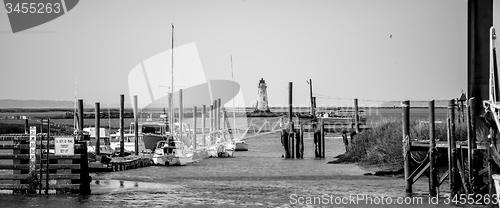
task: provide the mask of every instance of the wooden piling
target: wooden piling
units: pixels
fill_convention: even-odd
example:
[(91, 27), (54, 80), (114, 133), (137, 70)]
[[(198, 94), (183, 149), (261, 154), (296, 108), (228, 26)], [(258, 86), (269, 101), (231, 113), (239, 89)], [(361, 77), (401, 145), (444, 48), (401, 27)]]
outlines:
[(138, 135), (139, 130), (138, 121), (138, 96), (136, 95), (133, 96), (134, 112), (134, 128), (135, 146), (135, 155), (139, 155), (139, 133)]
[(202, 132), (201, 130), (202, 135), (203, 143), (202, 141), (203, 146), (206, 146), (206, 137), (205, 133), (206, 125), (206, 105), (202, 105)]
[(449, 101), (448, 108), (448, 132), (449, 130), (448, 139), (449, 162), (449, 170), (450, 190), (453, 196), (459, 192), (461, 186), (460, 185), (457, 164), (457, 154), (455, 136), (455, 101), (456, 100), (452, 99)]
[(197, 131), (196, 133), (197, 129), (197, 114), (196, 116), (197, 111), (197, 107), (195, 105), (193, 108), (193, 150), (197, 151)]
[(309, 79), (310, 93), (310, 97), (311, 107), (310, 112), (313, 117), (315, 115), (314, 102), (313, 98), (312, 79)]
[(409, 127), (410, 121), (410, 102), (411, 101), (407, 100), (402, 102), (402, 116), (403, 138), (403, 144), (404, 166), (404, 171), (405, 185), (406, 193), (412, 193), (412, 184), (410, 180), (409, 181), (409, 177), (412, 171), (411, 168), (410, 159), (410, 139), (409, 135), (410, 125)]
[(477, 193), (477, 188), (479, 187), (476, 180), (477, 176), (477, 169), (475, 166), (475, 160), (476, 156), (475, 152), (477, 148), (476, 141), (476, 132), (474, 122), (475, 124), (474, 113), (474, 106), (475, 102), (474, 98), (470, 98), (468, 101), (468, 105), (466, 107), (466, 120), (467, 126), (468, 150), (468, 158), (469, 180), (469, 184), (471, 185), (470, 192), (471, 193)]
[[(46, 152), (47, 150), (46, 170), (46, 185), (45, 194), (48, 195), (49, 181), (49, 177), (50, 171), (49, 166), (50, 164), (49, 159), (50, 151), (49, 153), (50, 145), (50, 119), (47, 119), (48, 128), (47, 135), (47, 147)], [(82, 108), (81, 112), (83, 112), (83, 99), (82, 102)], [(83, 165), (83, 164), (89, 162), (82, 161), (82, 167)], [(43, 128), (43, 119), (42, 121), (42, 130)], [(82, 121), (82, 125), (83, 127), (83, 123)], [(83, 122), (83, 119), (82, 120)], [(83, 128), (82, 129), (83, 131)], [(55, 146), (55, 143), (54, 144)], [(85, 173), (84, 174), (85, 176)]]
[[(293, 83), (291, 82), (289, 82), (289, 88), (288, 86), (289, 96), (289, 135), (293, 135), (294, 129), (293, 130), (294, 125), (293, 120)], [(293, 139), (292, 140), (292, 141), (287, 143), (287, 147), (286, 147), (289, 151), (289, 152), (293, 154)], [(294, 157), (289, 154), (287, 154), (287, 158)], [(290, 140), (290, 136), (286, 139)], [(293, 138), (293, 136), (291, 137)]]
[(210, 117), (210, 121), (209, 138), (210, 144), (212, 144), (211, 142), (213, 138), (214, 124), (214, 105), (210, 105), (210, 113), (209, 111)]
[[(81, 165), (80, 172), (80, 193), (86, 195), (91, 193), (90, 184), (91, 180), (89, 176), (88, 162), (87, 143), (83, 138), (84, 137), (79, 137), (83, 140), (77, 141), (83, 146), (82, 153), (83, 151), (82, 157), (80, 160)], [(83, 132), (84, 124), (84, 117), (83, 100), (79, 98), (78, 102), (79, 122), (78, 129)], [(47, 172), (46, 171), (47, 182), (46, 187), (48, 187), (49, 171), (49, 162), (48, 153), (47, 156), (47, 168), (46, 166)], [(47, 144), (51, 143), (50, 142), (50, 137), (48, 137), (47, 140)], [(49, 145), (47, 145), (47, 154), (49, 149)], [(45, 193), (48, 194), (48, 190), (46, 189)]]
[[(79, 99), (78, 102), (78, 129), (81, 131), (83, 131), (84, 125), (84, 120), (83, 103), (83, 99)], [(43, 131), (43, 128), (42, 129)]]
[(222, 130), (221, 123), (222, 111), (222, 107), (221, 100), (219, 97), (217, 100), (217, 116), (218, 114), (217, 118), (218, 120), (217, 124), (218, 126), (217, 125), (218, 130)]
[(359, 123), (359, 113), (358, 104), (358, 100), (356, 97), (354, 100), (354, 113), (355, 125), (355, 129), (356, 133), (359, 133), (360, 132)]
[(429, 159), (429, 168), (430, 172), (429, 183), (429, 193), (431, 197), (433, 197), (437, 196), (438, 179), (437, 178), (437, 168), (436, 163), (437, 151), (435, 139), (435, 101), (433, 100), (428, 102), (429, 108), (429, 136), (430, 140)]
[(288, 138), (290, 142), (289, 141), (290, 147), (290, 158), (295, 158), (295, 134), (293, 130), (293, 124), (294, 126), (293, 121), (291, 125), (291, 130)]
[(226, 117), (225, 110), (223, 105), (222, 104), (220, 109), (221, 115), (221, 131), (222, 129), (221, 133), (222, 135), (223, 141), (226, 141), (226, 119), (227, 119)]
[(120, 120), (120, 157), (124, 157), (124, 94), (121, 94), (120, 97), (120, 114), (119, 112)]
[(325, 132), (324, 125), (324, 121), (321, 117), (320, 122), (320, 133), (321, 149), (321, 158), (325, 158), (325, 146), (326, 148), (325, 141)]
[(95, 136), (96, 140), (95, 151), (96, 155), (100, 155), (100, 104), (101, 103), (97, 102), (95, 104)]
[(27, 115), (24, 120), (25, 120), (25, 134), (29, 134), (29, 121)]
[(303, 130), (304, 125), (302, 123), (300, 126), (300, 159), (303, 159), (304, 153), (304, 145), (303, 141), (304, 133), (304, 128)]
[(289, 88), (288, 86), (289, 96), (289, 110), (288, 108), (289, 112), (289, 122), (292, 122), (293, 117), (292, 113), (293, 115), (293, 98), (292, 100), (293, 93), (292, 89), (293, 87), (293, 83), (291, 82), (289, 82)]
[(218, 118), (217, 109), (217, 100), (214, 100), (213, 103), (213, 130), (215, 131), (219, 130), (217, 128), (217, 116)]

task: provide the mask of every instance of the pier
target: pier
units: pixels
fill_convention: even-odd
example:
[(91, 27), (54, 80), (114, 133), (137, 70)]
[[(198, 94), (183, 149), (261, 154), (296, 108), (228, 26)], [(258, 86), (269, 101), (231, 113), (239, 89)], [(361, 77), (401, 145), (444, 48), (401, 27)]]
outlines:
[[(474, 118), (475, 113), (473, 105), (475, 104), (474, 97), (468, 100), (469, 104), (466, 109), (467, 141), (456, 141), (456, 131), (455, 127), (458, 116), (454, 115), (457, 111), (455, 100), (450, 100), (448, 107), (448, 115), (446, 124), (447, 134), (445, 138), (436, 138), (435, 131), (434, 101), (429, 101), (429, 122), (425, 125), (429, 125), (429, 140), (415, 140), (411, 138), (409, 125), (410, 121), (410, 101), (402, 101), (403, 134), (404, 174), (406, 193), (413, 193), (412, 185), (420, 178), (425, 175), (429, 177), (429, 195), (433, 197), (439, 195), (438, 191), (440, 186), (448, 179), (450, 188), (451, 195), (454, 196), (461, 193), (468, 194), (480, 194), (493, 193), (494, 189), (491, 177), (495, 172), (490, 168), (491, 164), (483, 164), (483, 158), (490, 158), (488, 163), (492, 163), (493, 156), (490, 147), (490, 141), (476, 137), (476, 126)], [(439, 169), (437, 161), (438, 153), (440, 150), (448, 152), (448, 157), (447, 170), (443, 173), (439, 174)], [(424, 159), (416, 159), (412, 154), (416, 152), (425, 152)], [(441, 140), (446, 139), (446, 141), (437, 141), (437, 139)]]

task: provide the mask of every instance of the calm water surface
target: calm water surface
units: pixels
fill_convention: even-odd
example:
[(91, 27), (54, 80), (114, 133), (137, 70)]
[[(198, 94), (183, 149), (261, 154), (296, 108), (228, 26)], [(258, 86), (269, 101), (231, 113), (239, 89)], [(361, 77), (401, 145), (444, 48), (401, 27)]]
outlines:
[[(209, 158), (196, 163), (181, 167), (173, 167), (155, 166), (118, 172), (93, 174), (92, 195), (87, 196), (71, 195), (30, 196), (18, 195), (0, 195), (0, 207), (80, 207), (84, 208), (99, 207), (169, 207), (173, 206), (194, 207), (305, 207), (309, 206), (344, 207), (402, 207), (402, 205), (395, 204), (391, 205), (385, 204), (374, 205), (376, 198), (395, 203), (398, 197), (405, 197), (403, 178), (364, 176), (367, 171), (353, 164), (326, 164), (328, 160), (315, 160), (312, 148), (313, 144), (311, 136), (305, 137), (305, 159), (282, 159), (283, 150), (280, 143), (279, 133), (266, 136), (249, 139), (250, 151), (236, 153), (234, 158)], [(441, 198), (437, 205), (429, 204), (428, 199), (423, 193), (428, 191), (427, 179), (423, 178), (414, 185), (414, 199), (421, 198), (421, 203), (417, 200), (404, 207), (451, 207)], [(340, 138), (327, 138), (326, 143), (326, 158), (330, 159), (345, 151)], [(365, 200), (340, 202), (335, 204), (335, 199), (366, 196), (374, 197), (371, 204)], [(296, 204), (300, 198), (304, 203), (311, 202), (316, 197), (316, 204)], [(444, 184), (442, 192), (446, 191), (448, 185)]]

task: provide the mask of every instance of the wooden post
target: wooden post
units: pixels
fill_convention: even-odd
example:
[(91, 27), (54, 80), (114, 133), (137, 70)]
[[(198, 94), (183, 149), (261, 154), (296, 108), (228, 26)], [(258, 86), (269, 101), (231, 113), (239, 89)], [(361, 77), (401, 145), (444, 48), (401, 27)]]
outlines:
[(448, 127), (449, 131), (448, 139), (449, 149), (449, 168), (450, 178), (449, 176), (450, 182), (450, 190), (453, 196), (458, 193), (460, 189), (458, 172), (456, 159), (457, 159), (456, 145), (455, 136), (455, 101), (456, 100), (452, 99), (449, 102), (448, 107), (449, 123)]
[(138, 131), (139, 133), (138, 118), (138, 99), (137, 95), (135, 95), (133, 96), (134, 112), (134, 128), (135, 146), (135, 155), (139, 155), (139, 136)]
[[(81, 159), (80, 160), (81, 165), (80, 170), (80, 193), (83, 194), (90, 194), (91, 192), (90, 187), (90, 183), (91, 181), (89, 177), (88, 161), (87, 146), (87, 142), (83, 140), (79, 141), (78, 141), (83, 147), (81, 155), (82, 155)], [(84, 124), (83, 101), (84, 100), (80, 99), (78, 101), (79, 123), (78, 127), (80, 131), (83, 131)], [(49, 165), (49, 159), (47, 154), (47, 172), (46, 174), (47, 178), (47, 182), (46, 187), (48, 187), (48, 179), (49, 171), (48, 173)], [(50, 138), (49, 136), (47, 139), (47, 144), (49, 144)], [(46, 194), (48, 194), (48, 190), (46, 190)]]
[(222, 107), (221, 100), (219, 97), (217, 100), (217, 121), (218, 119), (217, 126), (218, 124), (217, 128), (218, 130), (222, 130), (221, 123), (222, 111)]
[(83, 131), (84, 125), (84, 118), (83, 105), (83, 101), (84, 100), (80, 99), (78, 101), (78, 121), (79, 119), (78, 125), (78, 129), (81, 131)]
[(100, 104), (101, 103), (97, 102), (95, 104), (95, 137), (96, 141), (95, 150), (96, 155), (100, 155)]
[[(221, 103), (220, 105), (220, 111), (219, 111), (221, 114), (221, 118), (220, 123), (222, 132), (221, 130), (221, 132), (223, 140), (224, 141), (226, 141), (226, 133), (225, 135), (226, 129), (226, 116), (224, 107)], [(219, 102), (221, 101), (219, 98)]]
[(182, 130), (183, 126), (183, 89), (179, 89), (179, 138), (182, 139), (183, 129)]
[(30, 133), (29, 130), (29, 121), (27, 115), (25, 118), (25, 134), (29, 134)]
[(214, 105), (210, 105), (210, 113), (209, 111), (210, 117), (210, 127), (209, 131), (210, 129), (209, 140), (210, 142), (208, 143), (212, 144), (213, 135), (214, 127)]
[(435, 101), (433, 100), (429, 102), (429, 135), (430, 139), (429, 160), (429, 167), (430, 171), (429, 184), (429, 193), (431, 197), (433, 197), (437, 196), (437, 184), (439, 183), (437, 177), (437, 171), (436, 160), (437, 152), (435, 140)]
[[(50, 160), (49, 156), (50, 154), (49, 150), (50, 148), (50, 119), (47, 119), (48, 128), (47, 133), (47, 147), (46, 152), (47, 150), (46, 170), (46, 187), (45, 192), (46, 196), (48, 194), (49, 182), (49, 170)], [(82, 165), (83, 167), (83, 163), (87, 163), (89, 161), (82, 161)], [(83, 111), (83, 99), (82, 101), (82, 113)], [(42, 130), (43, 128), (43, 119), (42, 121)], [(82, 142), (86, 144), (86, 142), (84, 141)], [(82, 121), (82, 126), (83, 126), (83, 122)], [(82, 128), (83, 131), (83, 127)], [(82, 117), (83, 119), (83, 116)], [(55, 143), (54, 144), (55, 146)], [(87, 174), (88, 176), (88, 173)]]
[(312, 83), (312, 79), (309, 79), (310, 93), (310, 94), (311, 107), (310, 112), (313, 117), (315, 114), (314, 104), (313, 95)]
[(301, 124), (300, 127), (300, 159), (303, 159), (304, 153), (304, 145), (303, 140), (304, 130), (303, 126), (305, 125)]
[[(293, 115), (293, 83), (291, 82), (289, 82), (289, 89), (288, 87), (289, 93), (289, 137), (285, 139), (290, 139), (290, 135), (293, 135), (294, 130)], [(288, 142), (288, 146), (286, 147), (289, 151), (289, 152), (293, 154), (293, 139), (292, 140), (291, 142)], [(289, 154), (287, 154), (287, 158), (292, 157), (293, 159), (293, 156)], [(291, 137), (293, 138), (293, 136)]]
[(120, 110), (119, 114), (120, 118), (120, 153), (120, 157), (124, 157), (124, 94), (121, 94), (120, 97)]
[[(468, 0), (467, 7), (468, 7), (467, 18), (467, 81), (468, 85), (467, 94), (470, 97), (475, 97), (474, 112), (481, 116), (484, 113), (483, 100), (487, 100), (489, 95), (489, 67), (490, 61), (488, 56), (490, 48), (490, 28), (493, 24), (493, 0)], [(479, 116), (471, 118), (476, 120), (477, 125), (483, 126)]]
[(206, 105), (202, 105), (202, 129), (201, 134), (202, 132), (203, 145), (205, 148), (206, 144), (206, 137), (205, 133), (206, 125)]
[[(295, 133), (293, 131), (289, 134), (289, 138), (287, 138), (291, 141), (289, 143), (290, 145), (290, 158), (295, 158)], [(294, 128), (292, 127), (291, 127), (292, 129)]]
[(197, 131), (197, 124), (196, 126), (197, 120), (197, 114), (196, 116), (197, 111), (197, 107), (195, 105), (193, 108), (193, 150), (196, 151), (197, 149), (197, 134), (196, 129)]
[(216, 131), (218, 130), (217, 125), (218, 127), (217, 122), (218, 113), (217, 115), (217, 108), (218, 105), (217, 102), (216, 98), (213, 102), (213, 123), (214, 127), (213, 125), (213, 130)]
[(293, 83), (291, 82), (289, 82), (289, 88), (288, 86), (289, 96), (289, 122), (292, 122), (293, 117), (292, 113), (293, 115), (293, 101), (292, 97), (293, 93), (292, 89), (293, 87)]
[(410, 121), (410, 102), (411, 101), (407, 100), (402, 102), (402, 115), (403, 137), (403, 144), (404, 166), (404, 171), (405, 185), (406, 193), (412, 193), (412, 184), (410, 180), (409, 181), (409, 177), (412, 171), (411, 168), (410, 159), (410, 139), (409, 135), (410, 125), (409, 127)]
[(478, 185), (477, 180), (476, 182), (477, 175), (477, 171), (475, 161), (476, 163), (475, 158), (476, 154), (475, 154), (477, 146), (476, 143), (476, 135), (474, 113), (474, 107), (475, 101), (473, 97), (468, 100), (468, 104), (466, 108), (467, 127), (468, 147), (468, 158), (469, 180), (469, 184), (471, 184), (471, 188), (470, 193), (477, 193)]
[(313, 104), (314, 114), (311, 116), (316, 117), (316, 105), (317, 107), (316, 102), (316, 97), (311, 98), (313, 99)]
[(358, 104), (358, 100), (356, 97), (354, 100), (354, 112), (355, 110), (354, 114), (355, 124), (355, 129), (356, 133), (359, 133), (360, 132), (359, 125), (359, 113)]
[(321, 117), (320, 122), (320, 136), (321, 150), (321, 154), (320, 152), (321, 158), (325, 158), (325, 134), (324, 125), (324, 121)]

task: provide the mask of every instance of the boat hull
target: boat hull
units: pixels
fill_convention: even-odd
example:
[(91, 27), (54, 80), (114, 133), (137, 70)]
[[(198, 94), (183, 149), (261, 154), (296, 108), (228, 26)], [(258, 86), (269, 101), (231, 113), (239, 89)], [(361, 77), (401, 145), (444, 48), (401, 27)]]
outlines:
[(235, 146), (235, 151), (248, 151), (248, 143), (244, 142), (237, 142)]

